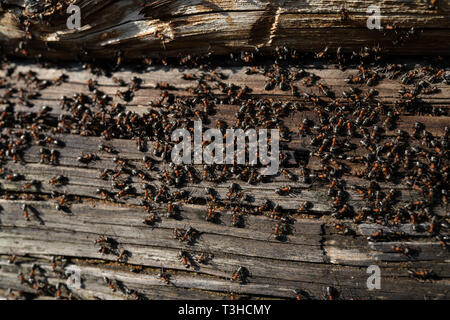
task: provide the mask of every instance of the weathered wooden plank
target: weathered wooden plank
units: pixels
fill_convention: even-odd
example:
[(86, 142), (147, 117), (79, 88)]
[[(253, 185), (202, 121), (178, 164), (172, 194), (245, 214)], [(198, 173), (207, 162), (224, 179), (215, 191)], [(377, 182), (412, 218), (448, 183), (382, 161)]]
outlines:
[[(292, 282), (278, 281), (277, 289), (271, 292), (267, 290), (267, 285), (272, 284), (271, 279), (264, 279), (262, 283), (257, 279), (253, 279), (245, 285), (241, 285), (224, 280), (211, 278), (193, 278), (183, 274), (171, 273), (169, 284), (165, 284), (157, 275), (158, 271), (144, 270), (137, 274), (124, 271), (112, 266), (106, 269), (76, 261), (76, 264), (69, 263), (56, 269), (69, 274), (76, 270), (81, 277), (83, 287), (78, 289), (73, 286), (68, 286), (76, 298), (82, 296), (95, 289), (94, 293), (101, 294), (106, 294), (108, 298), (131, 298), (130, 294), (124, 294), (120, 287), (135, 291), (146, 298), (183, 298), (198, 299), (202, 298), (229, 299), (231, 291), (239, 297), (256, 296), (295, 298), (294, 289), (303, 289), (304, 294), (303, 298), (324, 298), (324, 286), (306, 282)], [(448, 294), (448, 284), (443, 280), (423, 283), (404, 277), (392, 278), (388, 276), (383, 278), (383, 290), (374, 290), (366, 292), (364, 281), (358, 279), (358, 275), (363, 273), (353, 271), (353, 286), (340, 282), (339, 274), (330, 273), (330, 277), (339, 286), (341, 298), (358, 298), (368, 293), (372, 298), (381, 298), (386, 295), (397, 297), (405, 297), (404, 292), (398, 290), (398, 282), (407, 287), (414, 288), (414, 298), (423, 298), (423, 294), (431, 298), (445, 298)], [(24, 263), (18, 262), (16, 266), (1, 261), (0, 266), (0, 271), (7, 284), (32, 292), (26, 285), (20, 286), (17, 274), (19, 269), (25, 276), (31, 271), (31, 263)], [(39, 270), (34, 273), (39, 280), (42, 273), (51, 285), (55, 285), (59, 282), (65, 284), (65, 278), (57, 278), (48, 262), (39, 261)], [(111, 280), (116, 290), (112, 292), (104, 278)], [(443, 289), (437, 295), (430, 289), (437, 286)], [(67, 296), (67, 287), (63, 292)], [(191, 288), (188, 292), (183, 288)]]
[(441, 243), (417, 242), (407, 242), (404, 241), (400, 242), (396, 242), (370, 243), (370, 247), (374, 250), (383, 253), (375, 254), (375, 258), (386, 261), (401, 261), (418, 260), (449, 261), (449, 253), (446, 247), (442, 247)]
[[(54, 188), (48, 181), (58, 175), (63, 175), (69, 179), (68, 183), (58, 188), (58, 192), (75, 196), (100, 199), (104, 197), (96, 191), (99, 187), (109, 191), (112, 195), (119, 191), (111, 187), (111, 182), (99, 180), (91, 177), (98, 175), (98, 171), (86, 170), (85, 175), (78, 169), (60, 166), (51, 168), (37, 164), (26, 167), (13, 165), (8, 166), (16, 173), (23, 175), (25, 180), (20, 182), (12, 182), (0, 179), (2, 188), (8, 191), (24, 192), (23, 185), (38, 178), (41, 182), (38, 192), (44, 194), (50, 195)], [(293, 182), (272, 182), (265, 188), (250, 187), (246, 184), (241, 184), (242, 193), (251, 195), (251, 201), (242, 203), (248, 205), (261, 206), (269, 199), (286, 209), (297, 211), (307, 200), (310, 204), (310, 210), (312, 214), (323, 214), (331, 211), (326, 191), (318, 189), (309, 190)], [(139, 180), (134, 181), (128, 184), (136, 189), (136, 193), (119, 198), (115, 197), (118, 202), (138, 205), (142, 202), (138, 197), (145, 195)], [(211, 185), (206, 183), (198, 186), (194, 185), (183, 188), (168, 188), (173, 191), (187, 190), (192, 197), (205, 198), (204, 188)], [(274, 189), (289, 185), (299, 189), (294, 196), (274, 196)], [(360, 210), (365, 204), (364, 199), (353, 192), (348, 203), (353, 206), (356, 210)], [(219, 186), (214, 186), (218, 199), (226, 199), (230, 182)], [(161, 204), (155, 204), (156, 211), (164, 215), (167, 213), (167, 205)], [(410, 201), (414, 197), (413, 193), (403, 192), (398, 200)], [(444, 216), (446, 212), (445, 207), (435, 207), (434, 213)], [(177, 207), (182, 213), (186, 205), (182, 203), (176, 203)], [(207, 213), (207, 207), (199, 212), (204, 218)], [(220, 215), (222, 210), (214, 209)]]
[[(188, 89), (196, 86), (196, 82), (183, 79), (183, 74), (192, 74), (199, 78), (203, 74), (213, 74), (205, 70), (183, 68), (177, 69), (161, 66), (149, 67), (150, 73), (143, 73), (141, 69), (130, 71), (125, 70), (115, 73), (114, 77), (122, 79), (128, 84), (137, 73), (142, 80), (141, 89), (136, 92), (129, 106), (147, 105), (148, 102), (160, 97), (160, 90), (156, 88), (158, 83), (168, 82), (175, 90), (168, 90), (180, 96), (192, 96)], [(32, 65), (24, 64), (18, 64), (13, 75), (14, 78), (19, 72), (25, 73), (31, 70), (36, 73), (37, 77), (42, 80), (52, 81), (64, 74), (68, 77), (66, 81), (56, 88), (51, 86), (44, 90), (46, 94), (39, 99), (58, 100), (66, 90), (72, 93), (84, 91), (87, 87), (88, 79), (96, 80), (98, 89), (112, 96), (122, 87), (116, 84), (111, 77), (107, 77), (103, 75), (93, 75), (87, 72), (82, 72), (75, 66), (63, 69), (52, 67), (42, 69)], [(331, 92), (335, 92), (337, 97), (342, 97), (342, 92), (348, 90), (349, 84), (345, 81), (348, 77), (357, 75), (359, 70), (351, 66), (347, 69), (341, 70), (331, 67), (316, 66), (309, 64), (288, 68), (288, 70), (306, 71), (305, 77), (293, 81), (298, 87), (300, 93), (305, 92), (326, 98), (318, 88), (302, 82), (307, 75), (314, 75), (318, 82), (328, 86)], [(283, 91), (276, 87), (269, 91), (264, 90), (264, 84), (267, 80), (262, 68), (258, 68), (254, 74), (246, 74), (248, 67), (229, 67), (223, 66), (217, 68), (216, 72), (222, 73), (226, 78), (221, 81), (225, 83), (232, 83), (241, 87), (247, 86), (252, 89), (251, 94), (258, 94), (269, 95), (280, 99), (301, 100), (291, 96), (290, 91)], [(396, 98), (400, 97), (398, 90), (404, 87), (411, 88), (413, 84), (403, 84), (397, 79), (390, 79), (386, 77), (379, 80), (375, 87), (378, 92), (377, 97), (385, 102), (392, 102)], [(441, 90), (432, 95), (421, 95), (425, 102), (448, 104), (448, 96), (444, 89), (449, 86), (440, 82), (432, 85)], [(403, 63), (402, 64), (403, 69), (398, 76), (398, 79), (412, 70), (417, 69), (416, 74), (430, 74), (423, 71), (416, 65), (412, 63)], [(358, 83), (352, 86), (366, 90), (371, 87)], [(218, 94), (217, 86), (212, 85), (212, 89)], [(379, 74), (383, 76), (382, 67), (378, 67)], [(24, 82), (18, 81), (16, 85), (21, 86)], [(0, 75), (4, 75), (5, 71), (0, 70)]]
[[(179, 209), (179, 220), (166, 217), (167, 201), (151, 203), (152, 210), (162, 217), (153, 227), (144, 225), (143, 220), (149, 215), (141, 202), (144, 192), (141, 178), (127, 172), (115, 181), (128, 181), (137, 193), (112, 201), (95, 192), (98, 187), (116, 193), (112, 179), (102, 180), (97, 177), (105, 167), (116, 171), (119, 167), (113, 160), (114, 155), (98, 151), (98, 144), (112, 145), (133, 167), (148, 173), (148, 183), (156, 189), (166, 184), (158, 176), (171, 167), (152, 154), (154, 143), (149, 141), (147, 153), (137, 151), (135, 142), (128, 139), (106, 139), (91, 136), (83, 137), (76, 134), (55, 134), (44, 128), (42, 132), (64, 142), (64, 146), (45, 146), (59, 151), (59, 165), (40, 164), (40, 146), (35, 142), (22, 153), (23, 162), (14, 162), (8, 154), (2, 163), (1, 190), (4, 200), (0, 200), (0, 253), (9, 257), (15, 254), (19, 260), (28, 255), (27, 262), (40, 261), (49, 271), (51, 256), (64, 256), (75, 265), (85, 268), (87, 288), (76, 292), (82, 298), (128, 298), (110, 291), (101, 276), (105, 271), (113, 278), (117, 274), (120, 279), (149, 298), (229, 298), (229, 290), (247, 297), (295, 298), (294, 289), (304, 289), (314, 298), (324, 298), (325, 286), (332, 285), (339, 289), (342, 298), (448, 298), (448, 252), (441, 246), (448, 234), (448, 209), (444, 203), (434, 203), (431, 213), (419, 207), (407, 210), (397, 223), (383, 220), (382, 216), (372, 213), (373, 218), (358, 224), (349, 219), (336, 219), (331, 216), (333, 198), (326, 195), (331, 181), (308, 183), (292, 180), (282, 173), (264, 182), (253, 185), (232, 175), (223, 183), (203, 181), (168, 187), (169, 192), (186, 190), (196, 197), (206, 198), (205, 187), (213, 187), (217, 192), (218, 203), (187, 204), (182, 201), (172, 201)], [(74, 68), (57, 68), (47, 69), (20, 63), (12, 76), (6, 76), (7, 65), (2, 66), (0, 73), (5, 88), (0, 88), (0, 97), (12, 86), (35, 92), (34, 86), (16, 78), (19, 72), (26, 73), (30, 68), (37, 71), (39, 78), (53, 80), (63, 73), (70, 75), (68, 82), (41, 90), (42, 97), (31, 100), (37, 104), (31, 108), (16, 104), (11, 114), (15, 117), (31, 112), (39, 112), (44, 103), (54, 108), (42, 121), (55, 125), (59, 114), (68, 112), (59, 106), (59, 95), (71, 96), (76, 92), (88, 93), (86, 83), (89, 78), (98, 80), (98, 87), (113, 97), (113, 102), (121, 102), (115, 93), (119, 87), (108, 77), (91, 75), (88, 71)], [(295, 131), (305, 117), (319, 123), (316, 105), (304, 97), (293, 97), (287, 92), (277, 89), (267, 91), (263, 89), (266, 78), (262, 74), (246, 75), (246, 67), (226, 67), (218, 70), (228, 75), (224, 82), (251, 86), (253, 99), (270, 98), (304, 104), (308, 110), (294, 112), (281, 118), (292, 133), (292, 141), (281, 146), (289, 152), (299, 150), (306, 154), (318, 148), (310, 145), (312, 134), (302, 138)], [(201, 74), (201, 69), (181, 70), (156, 67), (145, 73), (121, 71), (113, 73), (129, 83), (134, 74), (143, 78), (143, 89), (137, 91), (134, 99), (124, 109), (141, 114), (156, 107), (144, 106), (150, 101), (158, 101), (161, 91), (155, 84), (166, 81), (179, 89), (169, 91), (182, 99), (195, 96), (189, 89), (197, 84), (181, 79), (183, 73)], [(391, 141), (397, 137), (397, 128), (412, 133), (416, 120), (424, 123), (429, 133), (441, 137), (450, 117), (425, 114), (401, 114), (396, 128), (382, 135), (381, 141)], [(425, 78), (441, 69), (428, 72), (412, 64), (395, 79), (381, 79), (376, 88), (380, 93), (374, 101), (394, 107), (400, 95), (397, 91), (403, 87), (414, 89), (417, 81), (407, 85), (402, 84), (400, 78), (412, 70)], [(349, 200), (345, 202), (359, 212), (362, 206), (375, 206), (375, 199), (351, 189), (351, 185), (368, 188), (368, 180), (351, 174), (366, 167), (363, 163), (352, 163), (342, 160), (352, 171), (344, 175)], [(399, 213), (405, 205), (428, 197), (423, 191), (413, 190), (403, 181), (379, 181), (380, 191), (387, 194), (391, 188), (399, 191), (392, 209)], [(332, 88), (339, 95), (349, 87), (344, 78), (358, 73), (357, 69), (343, 70), (307, 66), (304, 70), (321, 76), (320, 82)], [(292, 219), (285, 241), (276, 240), (273, 233), (279, 222), (271, 209), (255, 210), (267, 200), (292, 211), (282, 213)], [(18, 282), (16, 266), (3, 263), (0, 269), (0, 287), (33, 291)], [(216, 104), (216, 114), (210, 117), (212, 127), (217, 119), (234, 123), (240, 101), (235, 104)], [(379, 265), (383, 273), (382, 290), (370, 292), (366, 289), (367, 265)], [(438, 82), (440, 92), (424, 97), (427, 103), (449, 109), (449, 88), (444, 82)], [(118, 251), (111, 254), (101, 254), (93, 243), (101, 234), (118, 240)], [(202, 235), (190, 245), (173, 238), (173, 228), (185, 229), (192, 226)], [(229, 280), (239, 266), (248, 267), (252, 274), (248, 285), (240, 285)], [(252, 196), (253, 200), (227, 201), (227, 193), (232, 181), (240, 185), (242, 193)], [(425, 283), (410, 277), (408, 270), (432, 270), (437, 276)], [(157, 276), (160, 267), (166, 268), (177, 280), (178, 286), (167, 286)], [(50, 197), (53, 191), (67, 194), (66, 211), (55, 209), (58, 198)], [(322, 173), (324, 163), (315, 155), (308, 159), (308, 168)], [(88, 164), (79, 163), (76, 158), (92, 151), (101, 158)], [(243, 221), (242, 228), (232, 227), (234, 206), (239, 206)], [(346, 154), (364, 155), (369, 152), (360, 145), (360, 136), (348, 139), (359, 146)], [(276, 195), (275, 189), (287, 185), (298, 188), (298, 192), (285, 196)], [(300, 91), (318, 95), (327, 100), (317, 86), (308, 87), (299, 80)], [(68, 178), (68, 184), (52, 186), (48, 180), (61, 173)], [(205, 221), (209, 206), (220, 215), (216, 224)], [(149, 274), (144, 272), (141, 280), (128, 270), (134, 267), (152, 269)], [(301, 179), (301, 164), (292, 162), (287, 169)], [(126, 263), (117, 263), (119, 250), (128, 250), (131, 254)], [(2, 127), (3, 137), (12, 137), (23, 129)], [(141, 157), (149, 154), (155, 162), (151, 170), (146, 170)], [(193, 259), (187, 269), (179, 255), (181, 249)], [(381, 229), (385, 236), (378, 242), (369, 242), (368, 238)], [(202, 252), (214, 257), (206, 264), (197, 263)], [(41, 181), (41, 187), (23, 188), (32, 178)], [(24, 180), (12, 181), (5, 178), (12, 173), (24, 174)], [(31, 222), (25, 221), (21, 204), (28, 204)], [(304, 212), (295, 213), (305, 201), (312, 201), (312, 207)], [(418, 249), (417, 255), (399, 252), (395, 247)], [(431, 216), (436, 216), (439, 222), (433, 232), (429, 232)], [(18, 92), (2, 99), (18, 103)], [(411, 145), (423, 147), (420, 140), (409, 139)], [(371, 87), (362, 84), (358, 85), (365, 94)], [(420, 155), (421, 161), (428, 166), (429, 158)], [(441, 161), (444, 167), (448, 160), (444, 154)], [(202, 166), (193, 166), (201, 176)], [(351, 230), (343, 235), (342, 225)]]
[[(376, 0), (345, 3), (346, 18), (341, 17), (342, 3), (324, 0), (314, 2), (294, 1), (186, 1), (182, 0), (168, 1), (157, 1), (141, 6), (140, 1), (130, 0), (117, 2), (111, 1), (76, 1), (81, 9), (81, 29), (68, 31), (66, 23), (69, 15), (60, 14), (51, 7), (47, 7), (31, 2), (26, 3), (10, 0), (4, 2), (0, 17), (2, 21), (1, 38), (9, 52), (13, 52), (18, 42), (26, 40), (27, 33), (18, 21), (18, 12), (22, 11), (30, 24), (29, 30), (33, 38), (26, 41), (26, 56), (40, 53), (47, 57), (63, 59), (75, 59), (78, 53), (69, 49), (77, 46), (87, 48), (90, 57), (110, 58), (119, 49), (126, 50), (129, 57), (142, 57), (142, 52), (154, 56), (176, 56), (181, 53), (198, 54), (212, 52), (219, 54), (253, 49), (272, 50), (277, 46), (288, 46), (305, 51), (320, 50), (326, 42), (331, 47), (342, 47), (348, 50), (363, 46), (371, 46), (378, 43), (391, 52), (440, 54), (447, 53), (449, 5), (444, 0), (431, 5), (427, 1), (385, 2), (381, 5)], [(385, 32), (367, 29), (367, 19), (371, 16), (367, 12), (369, 5), (380, 6), (383, 27), (395, 26), (405, 33), (412, 27), (421, 28), (422, 32), (398, 43), (393, 32)], [(61, 1), (63, 13), (71, 1)], [(427, 41), (431, 37), (437, 41)]]

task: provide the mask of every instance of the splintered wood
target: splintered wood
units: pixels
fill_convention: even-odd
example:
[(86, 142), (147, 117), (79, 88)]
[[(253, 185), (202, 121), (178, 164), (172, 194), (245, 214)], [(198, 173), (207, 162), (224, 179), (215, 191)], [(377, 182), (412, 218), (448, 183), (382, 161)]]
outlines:
[[(421, 0), (399, 1), (358, 0), (352, 1), (333, 1), (327, 0), (309, 1), (299, 0), (277, 1), (243, 1), (165, 0), (149, 1), (127, 0), (116, 1), (104, 0), (25, 1), (3, 0), (0, 7), (0, 42), (6, 53), (29, 57), (41, 56), (47, 58), (71, 60), (88, 56), (92, 58), (108, 58), (120, 51), (126, 52), (126, 57), (137, 58), (144, 56), (160, 57), (193, 54), (222, 54), (259, 49), (263, 51), (271, 51), (277, 47), (287, 46), (301, 51), (316, 52), (327, 46), (335, 49), (339, 47), (350, 52), (364, 46), (371, 47), (380, 44), (388, 53), (413, 54), (449, 54), (450, 29), (450, 6), (448, 1)], [(79, 6), (80, 29), (68, 29), (67, 22), (70, 18), (67, 8), (71, 3)], [(368, 29), (368, 22), (375, 14), (368, 9), (374, 6), (380, 10), (380, 29)]]

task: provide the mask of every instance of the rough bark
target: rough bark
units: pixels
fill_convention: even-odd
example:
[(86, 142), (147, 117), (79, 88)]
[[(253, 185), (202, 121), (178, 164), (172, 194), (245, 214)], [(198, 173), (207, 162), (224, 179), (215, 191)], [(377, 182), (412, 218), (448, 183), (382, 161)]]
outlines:
[[(110, 58), (120, 50), (126, 53), (126, 58), (140, 58), (144, 56), (173, 56), (211, 53), (219, 55), (248, 50), (272, 51), (278, 46), (287, 46), (302, 51), (317, 52), (327, 46), (332, 50), (340, 47), (349, 52), (365, 46), (370, 47), (379, 45), (388, 53), (440, 55), (449, 54), (450, 29), (450, 7), (448, 1), (415, 0), (401, 1), (333, 1), (329, 0), (311, 1), (298, 0), (282, 1), (210, 1), (160, 0), (151, 2), (134, 0), (113, 1), (107, 0), (59, 1), (64, 5), (58, 10), (53, 6), (47, 7), (37, 1), (5, 0), (0, 11), (0, 40), (6, 52), (17, 55), (34, 57), (40, 54), (44, 57), (57, 59), (96, 58)], [(81, 8), (82, 26), (80, 30), (68, 30), (66, 24), (69, 15), (66, 11), (68, 5), (74, 3)], [(378, 5), (381, 10), (383, 30), (369, 30), (366, 25), (370, 14), (366, 12), (370, 5)], [(346, 9), (347, 18), (341, 19), (341, 7)], [(23, 21), (29, 21), (28, 33)], [(416, 34), (408, 34), (411, 28), (415, 28)]]

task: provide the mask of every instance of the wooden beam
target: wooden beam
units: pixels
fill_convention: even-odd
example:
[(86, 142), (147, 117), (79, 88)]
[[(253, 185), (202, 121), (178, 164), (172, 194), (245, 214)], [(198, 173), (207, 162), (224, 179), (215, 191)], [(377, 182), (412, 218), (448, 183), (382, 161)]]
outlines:
[[(448, 55), (450, 6), (447, 1), (413, 0), (399, 1), (348, 1), (344, 2), (325, 0), (311, 2), (298, 0), (278, 1), (209, 1), (161, 0), (149, 2), (136, 0), (112, 1), (106, 0), (60, 1), (62, 7), (45, 6), (33, 1), (28, 2), (11, 0), (5, 0), (0, 9), (0, 40), (5, 51), (10, 54), (33, 57), (39, 54), (47, 58), (59, 59), (94, 58), (111, 58), (120, 50), (126, 53), (126, 58), (139, 58), (143, 56), (162, 57), (211, 53), (221, 55), (256, 49), (273, 52), (275, 48), (285, 46), (302, 51), (317, 52), (328, 46), (331, 50), (340, 47), (349, 52), (364, 47), (381, 46), (386, 53), (403, 54)], [(66, 12), (68, 5), (75, 3), (81, 10), (81, 29), (68, 30), (67, 23), (69, 16)], [(366, 13), (372, 4), (380, 8), (382, 30), (369, 30), (366, 23), (372, 13)], [(25, 28), (25, 21), (29, 22), (29, 28)]]

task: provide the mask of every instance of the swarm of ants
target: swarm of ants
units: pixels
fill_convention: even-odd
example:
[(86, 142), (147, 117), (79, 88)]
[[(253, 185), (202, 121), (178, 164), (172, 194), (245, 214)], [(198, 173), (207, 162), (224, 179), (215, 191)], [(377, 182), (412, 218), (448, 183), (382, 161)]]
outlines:
[[(250, 128), (279, 129), (283, 148), (288, 149), (291, 141), (299, 138), (306, 142), (309, 152), (300, 158), (281, 152), (279, 176), (291, 183), (273, 190), (274, 198), (295, 197), (304, 189), (325, 188), (329, 202), (329, 211), (322, 213), (334, 219), (336, 232), (346, 235), (355, 235), (345, 221), (357, 224), (368, 222), (390, 227), (409, 222), (415, 229), (424, 224), (428, 226), (427, 232), (438, 240), (446, 250), (448, 239), (441, 231), (449, 230), (448, 214), (437, 214), (448, 209), (450, 126), (444, 126), (439, 134), (432, 134), (423, 123), (415, 122), (411, 128), (398, 128), (405, 116), (426, 115), (435, 117), (448, 116), (448, 109), (425, 103), (423, 99), (440, 92), (442, 85), (450, 85), (450, 74), (443, 61), (418, 66), (389, 61), (379, 47), (363, 48), (359, 51), (347, 52), (340, 48), (334, 51), (328, 48), (314, 54), (303, 54), (287, 47), (277, 47), (274, 52), (247, 51), (231, 54), (228, 59), (215, 58), (209, 53), (202, 56), (181, 56), (177, 58), (144, 58), (140, 61), (127, 61), (126, 52), (120, 51), (112, 61), (89, 61), (87, 49), (80, 50), (80, 64), (94, 76), (109, 75), (118, 89), (115, 94), (106, 94), (96, 80), (86, 81), (86, 90), (59, 98), (60, 114), (52, 113), (56, 106), (44, 106), (36, 111), (35, 102), (47, 88), (71, 81), (65, 73), (53, 81), (39, 79), (37, 73), (17, 71), (15, 61), (3, 55), (1, 69), (4, 75), (0, 80), (0, 157), (2, 180), (22, 185), (22, 192), (0, 191), (5, 199), (14, 200), (24, 196), (26, 201), (36, 199), (43, 183), (56, 189), (71, 182), (68, 176), (57, 175), (47, 181), (35, 179), (29, 181), (19, 172), (9, 171), (7, 163), (25, 164), (26, 153), (36, 150), (39, 164), (59, 166), (66, 134), (101, 138), (103, 142), (96, 147), (78, 154), (76, 160), (79, 166), (87, 167), (107, 157), (112, 159), (114, 167), (101, 170), (97, 179), (110, 182), (111, 186), (97, 189), (96, 196), (110, 202), (123, 202), (136, 197), (145, 213), (143, 224), (154, 229), (164, 219), (180, 220), (182, 204), (200, 204), (208, 208), (204, 218), (209, 223), (220, 223), (222, 212), (231, 212), (231, 227), (244, 228), (247, 215), (264, 215), (273, 222), (273, 231), (269, 236), (270, 241), (286, 241), (294, 231), (292, 225), (298, 215), (316, 215), (312, 202), (300, 202), (297, 210), (288, 210), (271, 200), (254, 206), (249, 195), (242, 191), (241, 185), (261, 185), (273, 180), (258, 173), (261, 166), (239, 165), (175, 165), (170, 158), (174, 142), (170, 138), (176, 129), (193, 128), (194, 121), (200, 120), (224, 132), (231, 127), (246, 130)], [(196, 68), (202, 72), (198, 74), (184, 73), (182, 79), (192, 84), (188, 96), (177, 95), (177, 88), (161, 81), (153, 88), (160, 91), (159, 99), (150, 102), (146, 111), (142, 113), (126, 110), (144, 84), (137, 72), (158, 66)], [(252, 93), (256, 89), (227, 82), (228, 75), (217, 70), (217, 66), (238, 66), (245, 69), (246, 76), (261, 75), (266, 79), (262, 90), (269, 94), (275, 90), (290, 92), (290, 99), (265, 98)], [(346, 78), (347, 88), (337, 93), (318, 76), (304, 69), (308, 62), (328, 65), (343, 70), (351, 68), (358, 71)], [(401, 82), (402, 86), (392, 104), (383, 102), (378, 97), (377, 84), (384, 79)], [(173, 237), (188, 248), (201, 238), (201, 231), (187, 226), (173, 229)], [(110, 144), (115, 139), (130, 139), (142, 155), (141, 161), (131, 160)], [(94, 241), (103, 255), (117, 252), (119, 262), (126, 261), (126, 254), (118, 252), (116, 240), (103, 236)], [(207, 263), (214, 257), (205, 253), (193, 254), (186, 249), (179, 252), (180, 263), (189, 269), (196, 255), (200, 264)], [(222, 104), (239, 107), (233, 119), (210, 121)], [(251, 275), (246, 267), (240, 266), (231, 276), (232, 280), (245, 284)], [(380, 230), (368, 237), (369, 242), (403, 238), (402, 234), (388, 235)], [(71, 196), (57, 193), (52, 196), (57, 210), (70, 205)], [(116, 77), (114, 73), (124, 68), (136, 69), (136, 75), (128, 81)], [(401, 199), (399, 188), (387, 188), (383, 185), (401, 185), (415, 195), (410, 201)], [(294, 129), (285, 124), (287, 118), (300, 113), (310, 115), (299, 121)], [(202, 196), (192, 195), (185, 186), (206, 185)], [(432, 279), (431, 272), (409, 271), (412, 277), (423, 280)], [(220, 197), (214, 185), (229, 183), (226, 197)], [(32, 221), (30, 204), (22, 207), (25, 221)], [(412, 250), (404, 247), (394, 247), (394, 252), (408, 254)], [(51, 67), (53, 63), (36, 59), (40, 67)], [(167, 285), (171, 281), (163, 270), (159, 276)], [(327, 289), (330, 300), (338, 295), (334, 289)], [(345, 22), (349, 17), (343, 8), (340, 18)], [(130, 183), (137, 178), (142, 184), (138, 187)], [(355, 206), (353, 199), (362, 199), (362, 205)], [(26, 84), (26, 88), (15, 87), (17, 83)], [(115, 289), (114, 283), (108, 279), (106, 283)], [(18, 50), (26, 51), (26, 42)], [(299, 84), (307, 89), (300, 93)]]

